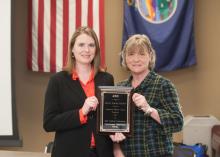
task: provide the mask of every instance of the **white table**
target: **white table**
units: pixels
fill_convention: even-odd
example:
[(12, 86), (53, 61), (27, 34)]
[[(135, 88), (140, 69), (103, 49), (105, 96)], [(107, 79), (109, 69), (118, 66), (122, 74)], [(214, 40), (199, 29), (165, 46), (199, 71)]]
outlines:
[(0, 157), (50, 157), (51, 155), (52, 154), (41, 153), (39, 152), (40, 153), (36, 152), (30, 152), (16, 151), (5, 151), (1, 150), (3, 151), (0, 150)]

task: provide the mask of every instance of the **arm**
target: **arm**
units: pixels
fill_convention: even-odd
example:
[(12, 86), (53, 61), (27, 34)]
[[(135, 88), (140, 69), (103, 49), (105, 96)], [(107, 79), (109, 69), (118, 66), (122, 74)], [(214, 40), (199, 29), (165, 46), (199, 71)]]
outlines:
[(125, 157), (121, 149), (119, 142), (120, 142), (126, 139), (126, 138), (123, 133), (117, 133), (113, 134), (109, 136), (114, 143), (113, 144), (113, 151), (114, 157)]
[(156, 108), (151, 107), (143, 95), (136, 93), (133, 94), (132, 99), (137, 107), (145, 113), (143, 114), (149, 115), (161, 125), (162, 125), (165, 132), (170, 133), (176, 132), (181, 130), (183, 126), (183, 116), (180, 108), (178, 96), (175, 88), (171, 82), (167, 80), (163, 80), (158, 96), (160, 100), (160, 106)]
[(161, 104), (162, 102), (162, 107), (157, 109), (158, 113), (160, 117), (161, 123), (166, 134), (167, 133), (171, 133), (181, 131), (181, 130), (183, 126), (183, 115), (180, 107), (179, 100), (177, 93), (177, 92), (174, 86), (171, 82), (166, 80), (162, 84), (160, 96)]
[(114, 143), (113, 147), (113, 151), (114, 157), (125, 157), (120, 147), (120, 144), (116, 143)]
[(43, 126), (46, 131), (59, 131), (66, 130), (74, 128), (81, 126), (80, 120), (79, 117), (79, 109), (69, 110), (63, 111), (60, 102), (60, 98), (59, 83), (59, 79), (58, 81), (57, 77), (53, 76), (49, 81), (45, 96), (44, 113), (43, 122)]
[(150, 116), (154, 119), (159, 123), (161, 124), (160, 117), (157, 110), (149, 105), (146, 99), (143, 95), (136, 93), (134, 93), (132, 97), (132, 99), (137, 107), (144, 112), (145, 115)]

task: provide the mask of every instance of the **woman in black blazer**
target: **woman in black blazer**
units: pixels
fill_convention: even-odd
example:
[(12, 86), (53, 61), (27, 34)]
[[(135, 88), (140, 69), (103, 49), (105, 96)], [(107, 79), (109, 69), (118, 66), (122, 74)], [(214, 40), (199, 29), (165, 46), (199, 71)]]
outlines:
[(97, 134), (96, 129), (96, 108), (98, 104), (98, 101), (96, 97), (97, 86), (110, 86), (114, 85), (113, 75), (100, 70), (100, 49), (97, 37), (94, 31), (87, 27), (81, 27), (76, 30), (71, 39), (69, 44), (69, 48), (66, 67), (65, 65), (63, 71), (59, 72), (52, 76), (49, 82), (45, 96), (44, 116), (43, 127), (48, 132), (55, 132), (54, 146), (52, 152), (52, 157), (113, 157), (112, 140), (107, 136)]

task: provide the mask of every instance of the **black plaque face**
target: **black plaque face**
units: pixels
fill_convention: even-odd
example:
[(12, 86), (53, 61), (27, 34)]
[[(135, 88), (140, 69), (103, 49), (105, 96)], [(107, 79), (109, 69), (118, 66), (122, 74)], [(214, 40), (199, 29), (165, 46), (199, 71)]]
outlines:
[(130, 135), (132, 130), (131, 129), (131, 114), (132, 110), (131, 109), (132, 107), (130, 101), (131, 93), (130, 95), (131, 88), (126, 87), (108, 86), (100, 86), (99, 89), (99, 98), (98, 117), (97, 116), (98, 121), (97, 128), (100, 133), (104, 133), (111, 134), (117, 132), (121, 132)]

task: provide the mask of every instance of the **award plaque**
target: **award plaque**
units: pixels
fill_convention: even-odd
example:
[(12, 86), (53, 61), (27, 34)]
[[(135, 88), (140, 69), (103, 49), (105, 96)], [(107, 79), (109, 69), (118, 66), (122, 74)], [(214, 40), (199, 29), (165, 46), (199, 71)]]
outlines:
[(97, 129), (99, 133), (108, 134), (112, 134), (116, 132), (120, 132), (126, 134), (124, 135), (130, 136), (132, 132), (132, 113), (131, 96), (131, 87), (110, 86), (99, 86), (98, 89), (98, 93), (99, 105), (97, 111)]

